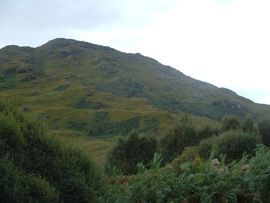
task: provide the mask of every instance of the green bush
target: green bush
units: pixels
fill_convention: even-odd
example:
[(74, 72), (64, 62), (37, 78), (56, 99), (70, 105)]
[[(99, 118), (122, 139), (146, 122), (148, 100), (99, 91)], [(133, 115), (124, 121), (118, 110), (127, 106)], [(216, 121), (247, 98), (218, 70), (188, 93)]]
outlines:
[(0, 159), (0, 202), (59, 202), (59, 195), (55, 188), (50, 185), (46, 180), (36, 176), (32, 174), (28, 174), (24, 171), (19, 169), (15, 167), (13, 163), (15, 161), (10, 160), (8, 156), (5, 156)]
[(101, 102), (96, 102), (88, 101), (86, 98), (82, 98), (82, 99), (75, 104), (74, 104), (73, 108), (78, 109), (86, 109), (95, 110), (108, 108), (109, 107)]
[(223, 154), (226, 154), (226, 159), (228, 162), (241, 159), (242, 156), (244, 152), (248, 153), (249, 154), (253, 154), (253, 150), (255, 149), (257, 144), (259, 144), (261, 140), (259, 136), (255, 134), (253, 134), (247, 133), (239, 130), (233, 131), (235, 130), (232, 130), (225, 132), (220, 135), (216, 137), (212, 137), (201, 141), (199, 145), (198, 146), (198, 152), (201, 158), (207, 158), (210, 156), (212, 147), (215, 143), (217, 146), (216, 158)]
[(197, 134), (195, 129), (192, 125), (188, 125), (184, 124), (186, 125), (180, 125), (169, 131), (165, 136), (160, 139), (160, 150), (163, 164), (168, 163), (172, 162), (171, 161), (182, 153), (185, 147), (195, 145), (197, 144)]
[(136, 117), (124, 120), (112, 122), (109, 122), (108, 113), (106, 112), (96, 112), (92, 121), (93, 121), (93, 126), (89, 131), (87, 135), (87, 136), (102, 137), (106, 137), (110, 136), (111, 137), (119, 135), (127, 135), (134, 129), (138, 129), (139, 127), (141, 116), (136, 116)]
[(84, 130), (85, 127), (88, 123), (84, 121), (72, 120), (68, 120), (68, 128), (71, 129), (77, 130), (81, 131)]
[(46, 136), (43, 125), (38, 121), (32, 121), (27, 119), (13, 108), (11, 104), (0, 101), (0, 153), (1, 167), (0, 182), (1, 198), (11, 202), (47, 202), (51, 199), (59, 199), (59, 201), (50, 201), (53, 202), (89, 202), (94, 201), (101, 195), (104, 190), (104, 180), (100, 171), (90, 158), (86, 157), (82, 152), (66, 146), (59, 141), (51, 137)]
[(198, 148), (197, 146), (198, 152), (200, 157), (206, 159), (210, 157), (213, 145), (217, 142), (217, 137), (215, 136), (213, 136), (202, 140), (201, 141), (198, 146)]
[(270, 145), (270, 120), (264, 120), (260, 122), (259, 122), (258, 126), (260, 134), (261, 134), (262, 138), (262, 143), (267, 146), (269, 147)]
[(261, 140), (259, 136), (254, 134), (245, 133), (241, 131), (228, 131), (220, 136), (218, 140), (218, 150), (219, 154), (226, 154), (226, 158), (228, 161), (237, 160), (241, 159), (244, 152), (248, 153), (249, 154), (253, 154), (257, 144), (258, 144), (262, 141)]
[(221, 129), (222, 131), (235, 130), (239, 128), (240, 128), (240, 121), (236, 116), (232, 115), (228, 116), (223, 117), (222, 121), (222, 125)]
[(157, 132), (159, 128), (159, 123), (158, 119), (154, 116), (147, 115), (143, 117), (144, 125), (140, 128), (139, 132), (147, 134)]
[(126, 175), (129, 174), (133, 174), (137, 173), (137, 164), (140, 162), (147, 164), (153, 159), (154, 154), (157, 150), (157, 141), (154, 137), (150, 136), (140, 135), (136, 132), (131, 132), (127, 138), (119, 138), (117, 143), (108, 154), (105, 166), (105, 172), (109, 174), (111, 173), (113, 168), (120, 171), (121, 173)]
[(202, 128), (198, 129), (198, 136), (197, 134), (198, 141), (203, 140), (201, 139), (206, 139), (206, 138), (214, 136), (214, 135), (218, 135), (219, 131), (219, 129), (210, 127), (211, 126), (208, 125), (204, 126)]
[(256, 129), (254, 125), (254, 121), (249, 118), (248, 118), (242, 123), (241, 128), (244, 132), (252, 133), (256, 133), (257, 130)]
[(55, 91), (62, 91), (67, 89), (70, 85), (68, 84), (64, 85), (60, 85), (53, 90)]
[(191, 147), (187, 147), (183, 150), (182, 154), (175, 158), (172, 162), (172, 166), (176, 168), (179, 168), (180, 165), (187, 162), (195, 161), (196, 159), (200, 160), (199, 154), (198, 153), (196, 147), (190, 146)]

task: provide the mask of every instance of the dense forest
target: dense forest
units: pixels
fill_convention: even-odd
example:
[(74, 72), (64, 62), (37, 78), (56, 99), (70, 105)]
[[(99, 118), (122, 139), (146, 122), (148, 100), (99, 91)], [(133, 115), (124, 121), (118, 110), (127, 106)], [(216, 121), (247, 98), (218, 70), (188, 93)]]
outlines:
[(46, 133), (46, 127), (42, 119), (32, 118), (17, 110), (12, 101), (1, 99), (0, 104), (0, 202), (268, 202), (270, 194), (270, 120), (263, 120), (256, 124), (253, 120), (249, 119), (242, 121), (235, 116), (226, 115), (223, 119), (219, 128), (214, 128), (207, 126), (200, 128), (196, 128), (188, 116), (184, 116), (177, 125), (168, 130), (164, 136), (148, 135), (133, 130), (129, 135), (120, 138), (107, 154), (106, 162), (102, 169), (89, 155), (71, 146)]

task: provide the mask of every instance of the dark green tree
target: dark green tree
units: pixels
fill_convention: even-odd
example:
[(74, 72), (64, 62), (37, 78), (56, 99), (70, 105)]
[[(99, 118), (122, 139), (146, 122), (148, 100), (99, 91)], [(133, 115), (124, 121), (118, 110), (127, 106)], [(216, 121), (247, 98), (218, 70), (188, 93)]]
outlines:
[(267, 146), (269, 147), (270, 145), (270, 120), (264, 120), (258, 123), (258, 125), (259, 131), (262, 137), (262, 143)]
[(223, 117), (222, 121), (222, 125), (221, 130), (223, 131), (234, 130), (239, 128), (240, 126), (240, 121), (236, 116), (232, 115), (225, 115), (227, 116)]
[(254, 125), (254, 121), (249, 118), (248, 118), (242, 123), (241, 128), (244, 132), (253, 133), (257, 132), (256, 131), (256, 129)]
[(194, 126), (185, 123), (185, 124), (180, 125), (167, 132), (165, 136), (160, 139), (160, 150), (162, 159), (164, 164), (168, 162), (170, 162), (175, 158), (181, 154), (185, 147), (190, 146), (192, 146), (198, 144), (199, 140), (197, 138), (197, 133)]
[(198, 129), (198, 133), (197, 138), (198, 136), (199, 141), (203, 139), (205, 139), (214, 135), (218, 135), (219, 131), (219, 129), (210, 127), (211, 126), (208, 125), (204, 126), (202, 128)]
[(33, 174), (27, 173), (23, 170), (15, 166), (14, 161), (9, 156), (5, 156), (0, 158), (0, 202), (7, 202), (5, 203), (14, 202), (59, 202), (59, 194), (55, 188), (50, 185), (48, 181), (40, 177)]
[(90, 158), (86, 156), (80, 151), (65, 145), (54, 138), (47, 136), (41, 122), (27, 119), (20, 112), (16, 111), (11, 104), (0, 100), (0, 202), (91, 202), (96, 201), (98, 197), (102, 194), (105, 189), (103, 176), (100, 171)]
[(105, 172), (109, 174), (111, 173), (113, 168), (116, 168), (120, 172), (125, 175), (132, 174), (137, 174), (137, 163), (142, 162), (147, 165), (153, 158), (154, 154), (157, 150), (157, 139), (151, 136), (140, 135), (135, 131), (131, 133), (127, 138), (119, 138), (117, 143), (108, 154), (105, 166)]

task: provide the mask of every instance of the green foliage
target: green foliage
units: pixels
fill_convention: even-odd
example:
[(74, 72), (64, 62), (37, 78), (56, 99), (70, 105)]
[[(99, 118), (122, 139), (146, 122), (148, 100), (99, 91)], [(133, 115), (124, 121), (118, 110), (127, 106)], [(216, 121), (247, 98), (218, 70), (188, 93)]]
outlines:
[(154, 137), (150, 136), (139, 136), (138, 132), (133, 132), (126, 138), (119, 138), (117, 143), (108, 154), (106, 163), (105, 170), (107, 173), (111, 173), (111, 169), (115, 168), (125, 175), (129, 174), (133, 174), (137, 173), (137, 164), (140, 162), (147, 164), (152, 160), (154, 154), (157, 150), (157, 141)]
[(1, 89), (13, 90), (16, 89), (17, 86), (15, 85), (9, 84), (11, 85), (4, 85), (0, 86), (0, 90)]
[(0, 158), (0, 202), (4, 202), (8, 203), (9, 202), (59, 202), (59, 195), (55, 188), (50, 185), (46, 180), (28, 173), (28, 174), (24, 173), (26, 172), (15, 167), (12, 159), (10, 160), (8, 156), (4, 156)]
[(249, 118), (248, 118), (242, 123), (241, 128), (244, 132), (252, 133), (256, 133), (257, 130), (256, 129), (254, 125), (254, 121)]
[(107, 121), (109, 120), (108, 113), (109, 112), (97, 111), (94, 115), (94, 116), (93, 120), (94, 124), (102, 123)]
[(49, 199), (53, 202), (89, 202), (94, 201), (102, 194), (104, 187), (104, 183), (102, 175), (91, 159), (88, 158), (79, 151), (64, 145), (59, 141), (51, 137), (46, 136), (43, 125), (38, 121), (27, 120), (23, 115), (15, 110), (10, 103), (0, 102), (0, 168), (1, 172), (0, 179), (0, 198), (12, 202), (48, 202)]
[(120, 177), (111, 181), (112, 185), (110, 189), (106, 192), (104, 196), (100, 197), (100, 202), (189, 202), (269, 202), (270, 190), (270, 171), (269, 167), (270, 163), (270, 149), (263, 146), (258, 146), (255, 156), (249, 160), (244, 156), (240, 161), (232, 163), (228, 166), (217, 160), (213, 160), (203, 163), (196, 161), (182, 164), (176, 169), (170, 166), (164, 168), (160, 168), (160, 159), (156, 154), (153, 161), (149, 165), (149, 169), (142, 164), (139, 164), (139, 171), (136, 176)]
[[(270, 191), (270, 167), (269, 169), (270, 163), (270, 148), (262, 145), (258, 145), (257, 148), (256, 152), (256, 156), (252, 157), (247, 164), (248, 165), (250, 166), (251, 177), (249, 178), (253, 181), (246, 180), (247, 186), (249, 186), (249, 192), (251, 193), (250, 195), (252, 198), (252, 195), (255, 196), (254, 199), (257, 198), (256, 200), (262, 200), (262, 202), (266, 202), (269, 201)], [(258, 191), (258, 192), (252, 194), (252, 190), (254, 191)]]
[(199, 155), (197, 151), (196, 147), (190, 146), (191, 147), (186, 147), (183, 151), (181, 155), (180, 155), (174, 159), (173, 158), (172, 165), (175, 168), (179, 168), (179, 167), (181, 164), (193, 161), (197, 159), (199, 159)]
[(244, 131), (244, 132), (251, 133), (257, 133), (257, 131), (254, 125), (254, 121), (252, 119), (248, 118), (246, 118), (244, 122), (241, 123), (238, 117), (237, 117), (233, 115), (227, 115), (223, 117), (222, 122), (221, 131), (225, 131), (232, 130), (240, 129)]
[(108, 116), (107, 112), (96, 112), (93, 119), (93, 127), (92, 127), (87, 135), (89, 136), (100, 137), (104, 137), (111, 136), (109, 137), (120, 135), (127, 135), (134, 129), (135, 129), (139, 128), (139, 124), (141, 117), (142, 116), (137, 116), (133, 118), (124, 120), (117, 122), (110, 122), (106, 120), (108, 120)]
[(113, 93), (114, 94), (123, 97), (131, 98), (132, 97), (141, 96), (142, 94), (143, 89), (143, 85), (140, 84), (134, 80), (130, 78), (123, 78), (125, 79), (119, 78), (116, 82), (108, 83), (103, 83), (93, 84), (91, 85), (95, 85), (99, 90)]
[(31, 174), (25, 174), (25, 172), (16, 168), (13, 163), (13, 160), (9, 160), (8, 156), (5, 156), (0, 159), (0, 201), (3, 202), (41, 202), (54, 201), (58, 201), (59, 198), (57, 193), (53, 187), (49, 185), (47, 181), (35, 176)]
[(260, 137), (258, 135), (254, 134), (245, 133), (241, 131), (229, 131), (222, 134), (218, 137), (218, 151), (219, 155), (224, 154), (226, 154), (226, 158), (228, 162), (229, 161), (237, 160), (241, 159), (244, 152), (248, 154), (253, 154), (254, 150), (257, 147), (255, 146), (261, 142), (261, 141)]
[(174, 110), (178, 109), (179, 110), (179, 108), (177, 108), (177, 106), (171, 104), (170, 101), (163, 99), (158, 98), (147, 95), (145, 95), (145, 99), (146, 98), (156, 107), (163, 110)]
[(78, 109), (88, 109), (95, 110), (107, 108), (108, 106), (104, 104), (101, 102), (94, 102), (90, 101), (85, 98), (82, 98), (81, 100), (76, 103), (73, 107), (73, 108)]
[(221, 129), (222, 131), (235, 130), (239, 128), (240, 126), (240, 121), (236, 116), (230, 115), (231, 116), (227, 116), (223, 117), (222, 121), (222, 125)]
[(165, 110), (178, 110), (195, 115), (207, 117), (216, 120), (221, 120), (227, 112), (234, 115), (238, 115), (242, 117), (245, 116), (245, 111), (234, 108), (223, 106), (216, 105), (200, 102), (183, 102), (175, 101), (174, 97), (163, 99), (159, 97), (154, 97), (147, 94), (143, 96), (153, 103), (153, 105), (160, 109)]
[(64, 85), (60, 85), (53, 90), (55, 91), (62, 91), (67, 89), (70, 85), (68, 84)]
[[(246, 104), (241, 102), (243, 102), (243, 99), (240, 103), (232, 101), (226, 100), (220, 99), (222, 100), (214, 101), (212, 103), (210, 107), (209, 105), (207, 106), (211, 108), (207, 108), (208, 111), (210, 115), (212, 114), (218, 118), (220, 118), (217, 120), (221, 120), (226, 114), (233, 115), (239, 117), (245, 117), (247, 112), (250, 110), (244, 105)], [(231, 92), (232, 94), (231, 94), (228, 92), (223, 92), (223, 90), (220, 91), (226, 94), (227, 93), (229, 93), (231, 97), (232, 95), (236, 93)]]
[(14, 84), (15, 79), (17, 74), (15, 73), (7, 73), (2, 75), (4, 76), (2, 77), (0, 77), (0, 89), (14, 90), (17, 87), (16, 84)]
[(14, 82), (14, 81), (16, 77), (17, 73), (6, 73), (6, 75), (5, 73), (1, 79), (0, 77), (0, 81), (5, 82)]
[(198, 149), (199, 156), (205, 159), (207, 159), (211, 154), (211, 152), (213, 145), (217, 143), (217, 138), (216, 136), (212, 136), (202, 140), (201, 141), (198, 146), (197, 151)]
[(163, 163), (169, 162), (170, 163), (171, 161), (182, 153), (185, 147), (195, 145), (197, 144), (197, 134), (194, 126), (188, 124), (184, 124), (176, 127), (168, 132), (165, 136), (160, 139), (160, 148), (161, 156), (163, 160)]
[(211, 137), (215, 135), (218, 135), (219, 131), (220, 130), (216, 128), (212, 128), (208, 125), (204, 126), (197, 131), (198, 135), (197, 136), (198, 140), (207, 139), (205, 138)]
[(259, 131), (262, 137), (262, 143), (267, 146), (269, 147), (270, 145), (270, 120), (264, 120), (258, 123), (258, 125)]
[(71, 129), (72, 129), (80, 131), (84, 130), (85, 127), (88, 123), (84, 121), (70, 120), (68, 120), (68, 128)]
[(198, 151), (200, 156), (204, 158), (206, 158), (210, 156), (211, 150), (213, 145), (216, 144), (217, 146), (217, 150), (216, 157), (218, 157), (223, 154), (226, 154), (226, 159), (229, 163), (230, 162), (234, 160), (240, 160), (244, 152), (248, 153), (246, 154), (253, 154), (253, 150), (255, 149), (257, 144), (259, 144), (261, 140), (259, 136), (255, 134), (246, 133), (242, 131), (237, 130), (237, 131), (230, 130), (230, 131), (225, 132), (220, 135), (216, 137), (209, 138), (205, 140), (202, 140), (198, 147)]
[[(150, 134), (157, 131), (159, 127), (159, 122), (156, 117), (148, 115), (143, 117), (141, 116), (136, 116), (136, 117), (120, 121), (111, 122), (109, 121), (109, 117), (107, 112), (96, 112), (92, 120), (93, 122), (93, 126), (88, 133), (88, 136), (101, 137), (110, 137), (119, 135), (123, 135), (123, 136), (127, 135), (134, 129), (138, 130), (139, 134), (140, 133)], [(143, 124), (141, 128), (140, 127), (140, 121), (143, 120)]]
[(144, 125), (144, 126), (140, 128), (139, 132), (141, 133), (150, 134), (148, 133), (153, 133), (157, 132), (157, 131), (159, 128), (159, 123), (158, 119), (154, 116), (153, 116), (148, 115), (143, 117)]

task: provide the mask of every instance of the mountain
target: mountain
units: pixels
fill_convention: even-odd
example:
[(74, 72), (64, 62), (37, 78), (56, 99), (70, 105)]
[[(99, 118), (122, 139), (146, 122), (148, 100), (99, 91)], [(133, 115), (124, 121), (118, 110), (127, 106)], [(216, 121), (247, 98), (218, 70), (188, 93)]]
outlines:
[(37, 48), (13, 46), (6, 46), (0, 50), (0, 84), (1, 96), (10, 97), (17, 101), (19, 108), (28, 113), (46, 119), (50, 127), (50, 132), (84, 135), (91, 137), (112, 137), (118, 135), (126, 135), (134, 128), (143, 133), (157, 132), (161, 134), (170, 126), (178, 122), (181, 117), (186, 114), (190, 116), (195, 124), (199, 126), (206, 124), (217, 125), (224, 115), (229, 114), (237, 115), (241, 119), (249, 117), (256, 121), (270, 116), (270, 106), (257, 104), (225, 88), (218, 88), (211, 84), (194, 79), (171, 67), (163, 65), (154, 59), (138, 54), (127, 54), (108, 47), (67, 39), (55, 39)]

